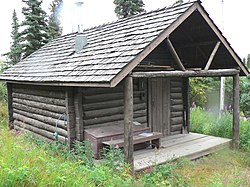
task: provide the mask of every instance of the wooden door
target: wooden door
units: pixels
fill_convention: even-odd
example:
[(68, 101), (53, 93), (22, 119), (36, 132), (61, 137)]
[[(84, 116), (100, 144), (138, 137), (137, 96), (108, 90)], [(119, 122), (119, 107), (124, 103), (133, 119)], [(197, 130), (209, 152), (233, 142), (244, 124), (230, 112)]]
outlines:
[(165, 135), (169, 135), (170, 133), (170, 91), (169, 87), (170, 87), (169, 79), (163, 78), (152, 78), (149, 82), (149, 121), (152, 131), (161, 132)]

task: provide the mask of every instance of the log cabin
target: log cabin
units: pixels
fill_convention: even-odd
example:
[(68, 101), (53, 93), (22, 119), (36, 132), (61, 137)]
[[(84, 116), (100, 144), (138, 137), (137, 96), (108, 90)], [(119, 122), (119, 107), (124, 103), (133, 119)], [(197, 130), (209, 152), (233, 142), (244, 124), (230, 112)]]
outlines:
[(75, 140), (82, 141), (86, 139), (92, 141), (96, 159), (98, 158), (104, 143), (108, 144), (113, 140), (122, 139), (126, 159), (128, 163), (133, 163), (134, 136), (155, 132), (157, 138), (189, 133), (190, 129), (189, 77), (213, 77), (230, 76), (234, 78), (233, 129), (233, 146), (237, 148), (239, 137), (239, 76), (247, 76), (249, 72), (239, 57), (205, 10), (200, 1), (191, 1), (182, 4), (164, 8), (126, 18), (110, 23), (62, 36), (50, 42), (0, 75), (0, 79), (7, 82), (8, 94), (9, 128), (18, 130), (31, 132), (40, 137), (50, 140), (66, 141), (70, 149)]

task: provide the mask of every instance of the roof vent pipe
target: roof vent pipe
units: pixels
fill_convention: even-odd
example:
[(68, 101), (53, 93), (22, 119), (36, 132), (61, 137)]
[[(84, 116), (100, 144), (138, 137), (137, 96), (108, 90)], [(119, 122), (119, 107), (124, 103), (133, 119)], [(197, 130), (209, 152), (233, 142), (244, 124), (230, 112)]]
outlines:
[(87, 37), (81, 32), (82, 28), (80, 27), (82, 27), (81, 20), (82, 19), (81, 16), (81, 10), (82, 12), (81, 8), (83, 4), (83, 0), (76, 0), (75, 3), (77, 9), (76, 10), (78, 22), (78, 32), (75, 39), (75, 51), (78, 52), (82, 50), (85, 45), (86, 47), (87, 43)]
[(81, 51), (84, 47), (85, 46), (87, 45), (87, 38), (83, 33), (79, 33), (76, 35), (75, 42), (75, 51), (77, 52)]

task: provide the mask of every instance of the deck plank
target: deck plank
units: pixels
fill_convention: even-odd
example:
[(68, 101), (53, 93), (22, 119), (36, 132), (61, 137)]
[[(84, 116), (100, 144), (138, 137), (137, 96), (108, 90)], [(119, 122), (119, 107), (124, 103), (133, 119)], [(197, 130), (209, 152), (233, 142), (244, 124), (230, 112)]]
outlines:
[(162, 164), (168, 161), (182, 157), (186, 157), (190, 159), (195, 159), (216, 151), (225, 147), (229, 147), (231, 140), (229, 139), (210, 136), (193, 133), (189, 133), (191, 134), (176, 135), (176, 137), (163, 138), (162, 144), (164, 146), (157, 150), (153, 149), (147, 149), (136, 151), (134, 155), (135, 165), (135, 170), (137, 171), (142, 170), (154, 165), (158, 164)]

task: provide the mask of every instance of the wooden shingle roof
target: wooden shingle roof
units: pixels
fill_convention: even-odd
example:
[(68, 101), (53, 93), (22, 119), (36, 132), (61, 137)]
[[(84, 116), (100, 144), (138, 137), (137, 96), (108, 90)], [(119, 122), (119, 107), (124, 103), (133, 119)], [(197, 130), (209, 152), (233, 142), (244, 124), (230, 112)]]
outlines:
[(99, 83), (104, 82), (108, 83), (126, 66), (140, 53), (181, 15), (191, 6), (192, 6), (194, 2), (189, 2), (176, 7), (165, 8), (124, 19), (114, 22), (85, 30), (82, 33), (87, 36), (88, 44), (78, 53), (75, 52), (75, 38), (78, 33), (74, 33), (62, 36), (47, 44), (22, 61), (18, 63), (3, 73), (0, 78), (8, 81), (37, 82), (66, 82)]
[(52, 85), (85, 86), (103, 86), (112, 87), (116, 85), (161, 42), (172, 32), (190, 15), (200, 6), (200, 1), (190, 1), (190, 2), (175, 6), (161, 9), (154, 11), (119, 20), (114, 22), (91, 28), (83, 31), (83, 33), (87, 38), (88, 44), (79, 52), (75, 52), (75, 39), (78, 33), (73, 33), (66, 35), (60, 37), (47, 44), (23, 60), (7, 70), (0, 76), (0, 80), (28, 83), (48, 84)]

